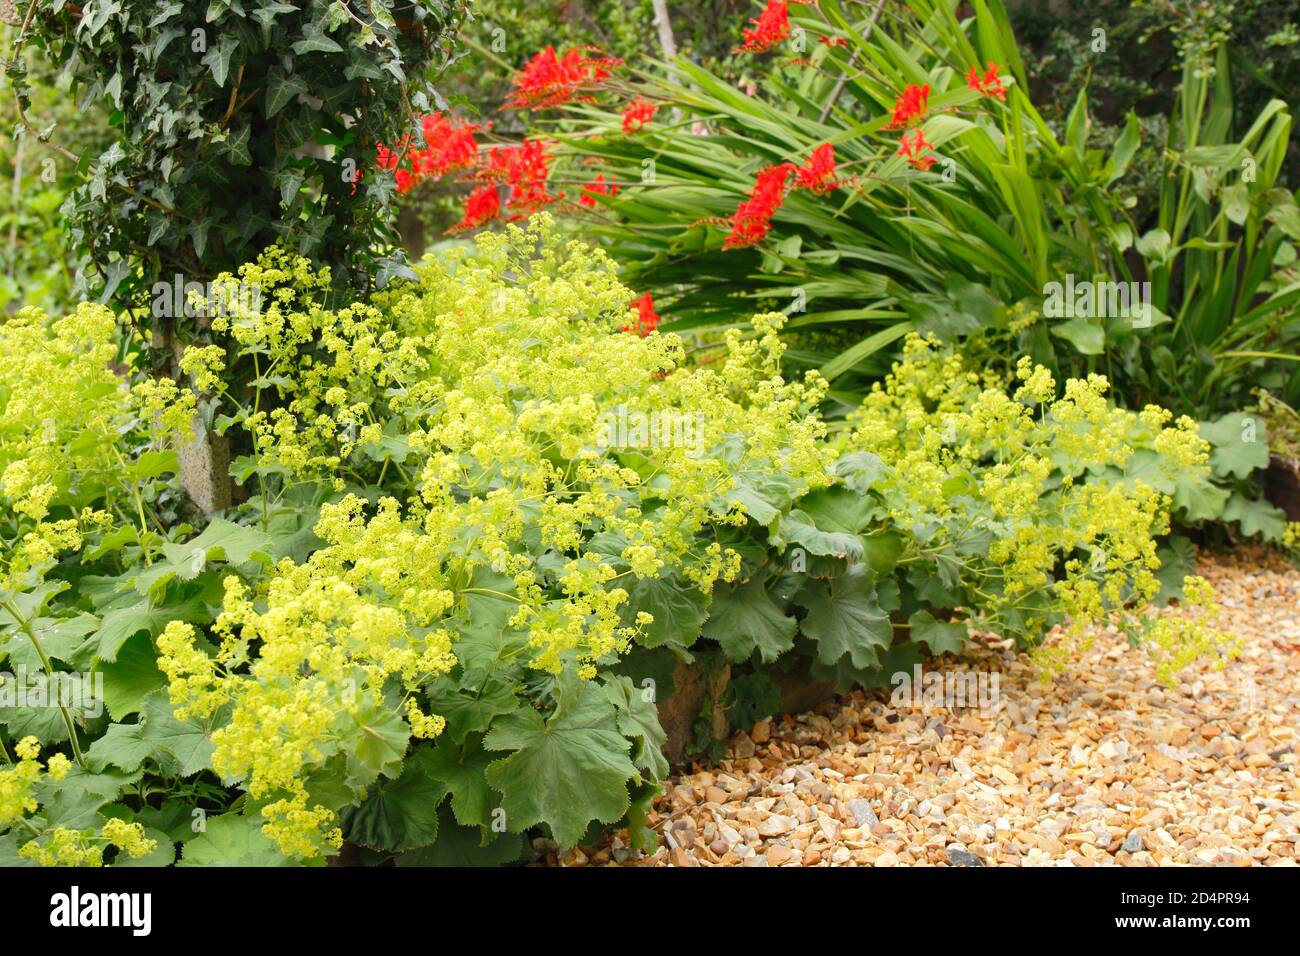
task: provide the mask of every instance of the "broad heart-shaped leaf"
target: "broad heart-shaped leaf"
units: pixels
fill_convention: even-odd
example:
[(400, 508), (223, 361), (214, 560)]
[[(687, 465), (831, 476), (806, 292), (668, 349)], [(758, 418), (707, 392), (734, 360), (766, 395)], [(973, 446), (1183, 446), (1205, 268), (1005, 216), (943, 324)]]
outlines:
[(228, 708), (219, 708), (210, 716), (197, 721), (180, 721), (175, 717), (165, 689), (151, 693), (143, 702), (141, 716), (144, 739), (159, 747), (162, 769), (185, 778), (210, 768), (214, 747), (211, 735), (228, 721), (229, 715)]
[(425, 750), (428, 773), (444, 791), (452, 795), (450, 805), (457, 821), (463, 826), (478, 826), (486, 831), (490, 823), (490, 812), (498, 800), (486, 781), (486, 769), (493, 760), (493, 755), (484, 750), (478, 736), (469, 738), (464, 746), (458, 746), (447, 740), (440, 740), (432, 750)]
[(801, 624), (803, 633), (816, 642), (818, 660), (825, 664), (833, 664), (847, 654), (854, 667), (864, 669), (878, 666), (878, 652), (889, 647), (893, 639), (893, 628), (887, 612), (878, 605), (873, 574), (861, 566), (855, 566), (843, 575), (826, 582), (812, 578), (794, 601), (809, 612)]
[(462, 668), (464, 685), (480, 687), (500, 665), (504, 656), (522, 647), (527, 641), (527, 635), (507, 627), (507, 622), (518, 610), (518, 602), (499, 594), (513, 595), (514, 580), (480, 567), (476, 569), (470, 584), (472, 591), (464, 596), (464, 609), (456, 624), (459, 635), (453, 642), (453, 650)]
[(1287, 519), (1285, 512), (1261, 499), (1250, 499), (1238, 492), (1233, 494), (1221, 513), (1224, 522), (1235, 522), (1239, 524), (1242, 534), (1251, 538), (1259, 533), (1265, 541), (1280, 541), (1285, 531)]
[(103, 700), (110, 714), (118, 721), (138, 711), (149, 694), (165, 685), (166, 679), (156, 665), (156, 656), (151, 639), (147, 634), (137, 634), (126, 642), (118, 652), (114, 661), (99, 663), (98, 670), (103, 677)]
[(1184, 577), (1194, 574), (1196, 556), (1194, 547), (1189, 539), (1180, 535), (1173, 535), (1158, 551), (1157, 555), (1162, 565), (1155, 575), (1161, 584), (1161, 591), (1152, 599), (1152, 603), (1158, 606), (1166, 605), (1170, 600), (1183, 598)]
[(149, 827), (145, 827), (145, 840), (155, 840), (156, 845), (153, 850), (138, 858), (132, 858), (129, 854), (119, 853), (111, 865), (115, 868), (146, 868), (171, 866), (176, 860), (176, 843), (165, 832)]
[(1269, 457), (1265, 423), (1261, 418), (1241, 412), (1229, 412), (1214, 422), (1200, 424), (1200, 436), (1213, 445), (1210, 462), (1213, 473), (1220, 476), (1246, 477), (1254, 470), (1268, 467)]
[(791, 648), (798, 625), (794, 618), (785, 614), (770, 598), (760, 579), (756, 578), (747, 584), (736, 586), (720, 584), (716, 586), (709, 620), (705, 624), (703, 635), (719, 644), (729, 659), (736, 662), (747, 660), (756, 649), (764, 662), (770, 663)]
[(797, 500), (796, 505), (820, 530), (853, 534), (863, 531), (873, 520), (877, 509), (873, 499), (844, 487), (834, 486), (813, 491)]
[(400, 854), (394, 861), (397, 867), (494, 867), (519, 860), (523, 851), (523, 839), (520, 834), (506, 832), (497, 834), (489, 842), (483, 843), (480, 829), (458, 825), (445, 805), (439, 809), (439, 833), (437, 841), (433, 845)]
[(426, 686), (425, 690), (434, 712), (443, 717), (448, 723), (442, 736), (461, 745), (469, 734), (485, 732), (495, 717), (512, 712), (518, 706), (516, 687), (513, 681), (498, 675), (490, 675), (481, 687), (457, 686), (457, 680), (445, 676)]
[(483, 742), (486, 750), (513, 750), (511, 754), (490, 764), (485, 774), (488, 783), (502, 794), (507, 827), (515, 833), (542, 822), (549, 826), (556, 841), (563, 846), (572, 846), (583, 836), (592, 820), (611, 825), (621, 819), (629, 806), (628, 781), (638, 773), (626, 754), (631, 744), (618, 730), (615, 708), (597, 684), (572, 678), (560, 680), (557, 707), (548, 720), (528, 706), (497, 720)]
[(346, 713), (341, 718), (341, 739), (345, 742), (350, 778), (363, 786), (369, 786), (381, 775), (396, 776), (410, 739), (410, 727), (393, 710), (382, 702), (367, 701), (361, 704), (355, 713)]
[(921, 610), (909, 616), (910, 637), (913, 642), (924, 643), (933, 655), (937, 655), (945, 652), (960, 653), (968, 641), (969, 633), (966, 624), (960, 623), (937, 621), (928, 610)]
[(630, 803), (626, 816), (630, 846), (645, 853), (652, 853), (658, 848), (658, 833), (649, 825), (648, 816), (653, 807), (653, 800), (662, 793), (662, 789), (656, 784), (645, 782), (633, 787)]
[(126, 771), (137, 771), (148, 758), (156, 755), (157, 746), (144, 738), (142, 724), (117, 724), (110, 725), (102, 736), (92, 744), (86, 755), (91, 767), (101, 768), (110, 764)]
[(7, 727), (10, 739), (19, 740), (27, 736), (35, 736), (43, 747), (68, 741), (67, 725), (58, 707), (7, 707), (0, 707), (0, 723)]
[(394, 852), (413, 849), (429, 845), (437, 839), (439, 830), (438, 807), (447, 793), (431, 766), (434, 750), (425, 748), (416, 751), (407, 759), (400, 775), (395, 780), (382, 780), (372, 787), (366, 800), (359, 806), (345, 813), (343, 821), (348, 840), (379, 851)]
[(668, 739), (660, 723), (657, 709), (652, 699), (624, 675), (607, 678), (603, 690), (616, 708), (618, 728), (623, 735), (635, 741), (632, 756), (634, 765), (645, 772), (655, 782), (668, 776), (669, 766), (662, 750)]
[(876, 454), (868, 452), (856, 452), (842, 457), (835, 462), (832, 470), (843, 482), (845, 487), (864, 496), (889, 473), (889, 469)]
[[(50, 658), (71, 664), (86, 637), (98, 627), (100, 620), (90, 613), (83, 613), (75, 617), (67, 618), (42, 617), (31, 623), (44, 652)], [(34, 644), (23, 630), (13, 626), (7, 639), (0, 637), (0, 661), (6, 654), (12, 665), (11, 670), (21, 667), (32, 673), (43, 672), (43, 664)]]
[[(161, 589), (158, 600), (137, 597), (132, 591), (120, 594), (110, 603), (117, 604), (104, 612), (97, 629), (82, 654), (89, 652), (94, 660), (113, 662), (125, 642), (134, 635), (144, 632), (154, 638), (167, 624), (174, 620), (205, 624), (211, 621), (212, 616), (204, 599), (205, 585), (202, 581)], [(215, 575), (207, 583), (214, 583)]]
[(1104, 352), (1105, 342), (1105, 330), (1097, 320), (1078, 317), (1051, 326), (1051, 333), (1070, 342), (1079, 353), (1085, 355), (1096, 355)]
[(262, 823), (261, 818), (229, 814), (207, 818), (205, 831), (185, 843), (178, 866), (235, 867), (281, 867), (295, 865), (295, 861), (288, 860), (261, 831)]
[(231, 565), (241, 565), (253, 560), (270, 564), (274, 550), (274, 542), (270, 535), (256, 528), (242, 526), (219, 518), (213, 520), (201, 534), (187, 542), (167, 544), (163, 549), (165, 558), (142, 570), (135, 577), (134, 586), (139, 593), (148, 595), (156, 591), (158, 586), (174, 578), (191, 581), (204, 570), (208, 561), (222, 560)]
[(1221, 514), (1229, 496), (1229, 491), (1213, 484), (1203, 475), (1180, 477), (1176, 483), (1173, 499), (1175, 509), (1183, 520), (1190, 523), (1217, 519)]
[(649, 612), (655, 620), (646, 626), (638, 643), (647, 648), (659, 647), (671, 642), (687, 648), (696, 640), (707, 617), (710, 598), (694, 587), (683, 584), (676, 579), (655, 576), (636, 579), (628, 587), (629, 597), (622, 609), (623, 624), (630, 625), (639, 611)]
[(117, 799), (123, 788), (136, 783), (142, 775), (139, 771), (129, 772), (105, 769), (93, 774), (75, 766), (62, 781), (44, 781), (36, 787), (37, 796), (49, 825), (79, 830), (98, 825), (98, 810)]
[(854, 563), (862, 559), (864, 549), (861, 537), (855, 533), (836, 530), (825, 530), (817, 526), (812, 517), (797, 508), (781, 516), (775, 522), (775, 529), (770, 536), (771, 543), (777, 547), (799, 546), (813, 555), (836, 556)]

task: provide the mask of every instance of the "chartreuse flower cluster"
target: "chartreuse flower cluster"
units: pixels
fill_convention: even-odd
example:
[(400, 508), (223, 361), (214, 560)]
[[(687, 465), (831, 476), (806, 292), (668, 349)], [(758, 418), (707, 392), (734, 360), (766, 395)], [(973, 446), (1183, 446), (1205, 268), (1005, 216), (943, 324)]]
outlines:
[(133, 859), (139, 859), (155, 849), (157, 841), (146, 838), (143, 825), (109, 817), (100, 828), (73, 829), (65, 827), (45, 827), (34, 816), (39, 809), (38, 793), (48, 794), (56, 790), (69, 774), (72, 764), (64, 754), (54, 753), (42, 767), (39, 741), (29, 735), (16, 743), (14, 755), (2, 754), (5, 764), (0, 770), (0, 829), (24, 830), (28, 837), (18, 851), (18, 857), (47, 866), (101, 866), (105, 848), (112, 846)]
[[(0, 323), (0, 661), (20, 661), (54, 683), (62, 666), (77, 658), (90, 665), (97, 643), (87, 652), (77, 645), (97, 624), (72, 582), (113, 568), (107, 564), (92, 567), (91, 550), (102, 557), (132, 543), (136, 561), (162, 539), (158, 517), (147, 501), (153, 479), (168, 471), (176, 457), (161, 449), (189, 435), (196, 406), (192, 394), (169, 381), (148, 379), (133, 389), (116, 369), (120, 337), (114, 315), (104, 307), (85, 303), (67, 316), (54, 319), (28, 308)], [(0, 745), (0, 837), (21, 858), (45, 864), (98, 865), (108, 844), (138, 858), (153, 848), (139, 825), (111, 818), (100, 829), (62, 826), (57, 815), (36, 812), (47, 794), (61, 787), (74, 762), (63, 752), (50, 753), (43, 768), (37, 757), (40, 743), (66, 743), (77, 764), (88, 767), (78, 738), (88, 727), (62, 699), (51, 706), (52, 725), (13, 709), (2, 718), (16, 744), (14, 755)], [(155, 456), (142, 466), (141, 455), (149, 450)], [(41, 737), (26, 735), (32, 727)]]
[[(210, 653), (190, 626), (176, 622), (158, 640), (178, 716), (206, 715), (228, 704), (231, 722), (214, 734), (214, 769), (265, 803), (266, 833), (290, 855), (311, 856), (337, 845), (339, 833), (329, 808), (311, 799), (309, 777), (339, 753), (352, 754), (378, 721), (401, 739), (437, 737), (445, 724), (430, 684), (498, 642), (494, 666), (521, 665), (513, 681), (572, 672), (590, 681), (653, 622), (653, 614), (628, 606), (631, 583), (671, 572), (704, 594), (739, 573), (741, 556), (719, 540), (722, 530), (749, 520), (734, 490), (740, 472), (779, 473), (795, 490), (825, 486), (832, 457), (814, 410), (826, 393), (822, 378), (787, 383), (780, 375), (779, 314), (755, 319), (756, 338), (727, 337), (725, 359), (706, 368), (689, 368), (676, 335), (623, 335), (633, 297), (601, 252), (559, 238), (543, 216), (422, 265), (418, 283), (380, 297), (372, 307), (327, 311), (314, 298), (327, 282), (277, 251), (240, 275), (275, 291), (267, 311), (213, 326), (218, 341), (183, 357), (198, 386), (235, 399), (219, 381), (223, 364), (242, 354), (257, 359), (265, 392), (228, 413), (250, 433), (262, 465), (274, 463), (287, 485), (324, 476), (346, 492), (322, 508), (315, 531), (324, 544), (300, 564), (285, 560), (257, 594), (230, 583)], [(626, 441), (610, 423), (630, 412), (655, 421), (690, 422), (691, 441)], [(483, 636), (474, 601), (495, 601), (509, 609), (491, 635)]]
[[(932, 341), (913, 334), (905, 345), (903, 358), (849, 418), (854, 429), (843, 439), (844, 450), (874, 452), (888, 468), (876, 487), (891, 522), (916, 536), (912, 560), (922, 564), (948, 562), (962, 582), (964, 606), (976, 625), (1032, 643), (1044, 668), (1059, 668), (1068, 657), (1068, 643), (1110, 610), (1149, 600), (1159, 591), (1157, 538), (1168, 531), (1170, 500), (1156, 488), (1180, 476), (1207, 470), (1208, 449), (1191, 418), (1172, 422), (1170, 412), (1151, 405), (1136, 413), (1111, 405), (1104, 376), (1066, 382), (1061, 396), (1049, 371), (1022, 358), (1013, 384), (971, 368), (962, 356), (947, 352)], [(1071, 620), (1062, 643), (1039, 645), (1039, 638), (1065, 616)], [(1189, 659), (1181, 653), (1162, 657), (1184, 666)], [(1204, 641), (1190, 641), (1180, 646), (1207, 649)]]

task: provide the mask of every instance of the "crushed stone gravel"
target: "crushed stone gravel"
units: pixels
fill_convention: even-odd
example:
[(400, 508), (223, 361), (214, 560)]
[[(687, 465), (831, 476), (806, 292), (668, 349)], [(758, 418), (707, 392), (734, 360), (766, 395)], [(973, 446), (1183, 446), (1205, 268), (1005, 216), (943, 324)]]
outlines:
[(1300, 571), (1272, 553), (1245, 549), (1229, 555), (1201, 556), (1198, 571), (1213, 583), (1226, 612), (1220, 623), (1245, 638), (1243, 654), (1220, 672), (1203, 663), (1186, 670), (1173, 690), (1156, 682), (1151, 661), (1112, 628), (1096, 627), (1093, 645), (1078, 651), (1063, 677), (1044, 682), (1028, 660), (990, 637), (977, 638), (963, 655), (926, 665), (998, 673), (999, 691), (992, 707), (959, 709), (891, 707), (889, 691), (845, 694), (805, 714), (778, 716), (732, 738), (720, 763), (671, 777), (649, 820), (662, 837), (660, 849), (646, 856), (628, 848), (626, 832), (614, 832), (599, 846), (546, 854), (551, 864), (650, 866), (867, 866), (1103, 865), (1296, 866), (1300, 838), (1300, 786), (1297, 782), (1300, 719)]

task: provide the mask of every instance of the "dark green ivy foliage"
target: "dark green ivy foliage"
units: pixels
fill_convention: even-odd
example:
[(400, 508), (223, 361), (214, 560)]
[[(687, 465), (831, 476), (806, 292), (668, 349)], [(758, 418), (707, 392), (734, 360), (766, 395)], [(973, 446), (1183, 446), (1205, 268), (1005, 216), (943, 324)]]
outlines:
[[(427, 78), (447, 64), (467, 0), (215, 0), (159, 2), (32, 0), (39, 4), (28, 39), (73, 73), (82, 103), (105, 102), (115, 135), (105, 152), (81, 158), (82, 183), (64, 204), (71, 241), (82, 256), (86, 290), (127, 308), (147, 305), (153, 283), (181, 274), (185, 281), (203, 281), (255, 258), (261, 249), (277, 241), (332, 268), (339, 291), (354, 294), (404, 268), (385, 248), (392, 241), (389, 208), (395, 194), (392, 179), (373, 174), (376, 143), (393, 144), (416, 128), (416, 116), (442, 102)], [(10, 68), (16, 89), (23, 95), (21, 67)]]

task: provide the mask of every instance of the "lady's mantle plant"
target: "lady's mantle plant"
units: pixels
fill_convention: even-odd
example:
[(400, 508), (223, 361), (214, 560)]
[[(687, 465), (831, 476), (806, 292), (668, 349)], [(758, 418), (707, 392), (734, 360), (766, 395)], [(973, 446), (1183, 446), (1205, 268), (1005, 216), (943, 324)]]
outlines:
[[(654, 844), (645, 818), (665, 767), (654, 685), (627, 676), (632, 649), (681, 657), (709, 653), (758, 670), (804, 653), (819, 673), (874, 687), (921, 654), (961, 650), (969, 623), (1037, 643), (1067, 614), (1079, 625), (1151, 595), (1169, 503), (1159, 487), (1176, 472), (1204, 470), (1205, 443), (1159, 410), (1116, 412), (1096, 380), (1056, 385), (1026, 362), (1014, 387), (969, 369), (922, 340), (834, 441), (817, 414), (827, 385), (817, 372), (792, 382), (781, 375), (780, 315), (755, 316), (756, 337), (729, 332), (719, 361), (691, 363), (678, 336), (656, 332), (604, 254), (557, 237), (544, 219), (490, 234), (421, 267), (417, 281), (340, 310), (327, 307), (331, 275), (279, 246), (217, 282), (253, 281), (265, 290), (262, 303), (219, 318), (179, 362), (191, 387), (140, 375), (134, 390), (107, 367), (116, 335), (110, 313), (92, 305), (56, 322), (30, 310), (0, 328), (0, 612), (0, 656), (47, 678), (102, 675), (104, 706), (0, 707), (0, 860), (47, 863), (318, 864), (348, 841), (372, 860), (410, 865), (519, 859), (529, 832), (572, 846), (603, 825), (625, 825), (635, 846)], [(244, 432), (250, 452), (233, 466), (250, 497), (197, 532), (175, 516), (175, 456), (161, 449), (200, 407), (216, 429)], [(1165, 624), (1134, 635), (1155, 645), (1163, 679), (1195, 658), (1230, 652), (1208, 613), (1189, 635)]]

